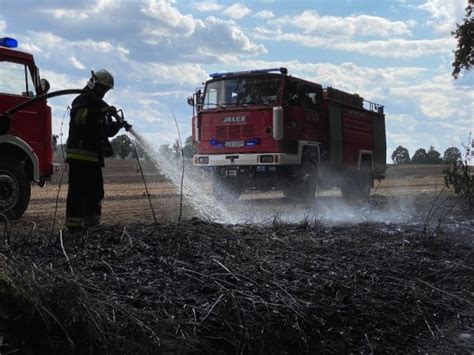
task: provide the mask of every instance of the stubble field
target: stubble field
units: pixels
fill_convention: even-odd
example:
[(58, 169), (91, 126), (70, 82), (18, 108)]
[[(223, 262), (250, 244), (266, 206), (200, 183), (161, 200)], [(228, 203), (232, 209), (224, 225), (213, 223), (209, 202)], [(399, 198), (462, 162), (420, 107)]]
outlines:
[(180, 208), (180, 190), (149, 165), (144, 170), (156, 219), (155, 223), (138, 168), (133, 161), (110, 160), (104, 170), (106, 196), (103, 205), (103, 225), (78, 236), (62, 232), (67, 185), (65, 176), (60, 190), (61, 167), (52, 182), (43, 188), (34, 188), (29, 208), (22, 220), (5, 226), (0, 259), (0, 337), (0, 352), (104, 354), (154, 354), (213, 353), (282, 354), (400, 353), (469, 354), (474, 351), (474, 292), (473, 215), (451, 191), (445, 189), (440, 166), (414, 166), (389, 168), (386, 180), (376, 184), (368, 201), (345, 201), (336, 189), (321, 193), (313, 205), (288, 203), (278, 191), (263, 193), (248, 191), (234, 204), (221, 204), (210, 198), (210, 182), (184, 180), (182, 220), (177, 224)]

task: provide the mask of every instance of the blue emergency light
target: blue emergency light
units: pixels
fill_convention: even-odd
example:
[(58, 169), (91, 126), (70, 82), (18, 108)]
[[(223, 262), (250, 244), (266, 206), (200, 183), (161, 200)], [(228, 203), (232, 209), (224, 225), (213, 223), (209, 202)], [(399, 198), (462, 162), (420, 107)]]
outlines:
[(18, 41), (15, 39), (7, 37), (2, 37), (4, 38), (0, 38), (0, 47), (15, 48), (18, 46)]
[(245, 144), (246, 147), (252, 147), (258, 145), (260, 143), (260, 139), (258, 138), (253, 138), (255, 139), (246, 140), (244, 144)]
[(220, 142), (215, 139), (211, 139), (209, 142), (212, 146), (217, 147), (224, 147), (224, 143)]
[(274, 72), (279, 72), (284, 75), (288, 75), (288, 71), (287, 68), (282, 67), (280, 68), (260, 69), (256, 70), (244, 71), (236, 72), (232, 72), (214, 73), (210, 74), (210, 77), (214, 79), (224, 77), (246, 74), (262, 74)]

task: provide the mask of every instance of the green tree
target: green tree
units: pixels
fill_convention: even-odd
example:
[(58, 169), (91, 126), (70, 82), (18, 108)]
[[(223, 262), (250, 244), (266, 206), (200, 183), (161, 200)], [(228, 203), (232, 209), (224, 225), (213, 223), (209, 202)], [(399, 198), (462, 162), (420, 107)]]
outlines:
[(441, 155), (438, 151), (437, 152), (433, 146), (430, 146), (429, 150), (426, 155), (426, 164), (438, 164), (442, 163)]
[(112, 147), (114, 152), (114, 156), (118, 156), (122, 159), (129, 157), (133, 150), (132, 145), (132, 143), (130, 139), (125, 133), (114, 138), (111, 142)]
[(425, 149), (423, 148), (418, 148), (420, 149), (416, 150), (411, 160), (411, 163), (416, 164), (425, 164), (426, 162), (427, 157), (427, 153)]
[(172, 150), (174, 154), (175, 158), (179, 158), (181, 155), (181, 147), (180, 143), (178, 139), (176, 139), (172, 146)]
[(451, 164), (461, 162), (462, 158), (461, 157), (461, 153), (459, 149), (455, 147), (450, 147), (446, 149), (443, 156), (446, 163)]
[(473, 51), (474, 37), (474, 26), (473, 5), (471, 0), (466, 9), (466, 13), (464, 21), (461, 25), (457, 24), (457, 30), (451, 33), (457, 41), (457, 48), (454, 54), (454, 60), (452, 64), (454, 68), (452, 74), (455, 79), (457, 79), (462, 70), (468, 71), (474, 66), (474, 55)]
[(394, 151), (391, 156), (393, 162), (398, 165), (407, 164), (411, 163), (410, 162), (410, 156), (408, 150), (400, 145), (394, 150)]
[(183, 154), (185, 158), (192, 158), (195, 153), (196, 155), (196, 144), (192, 136), (190, 136), (186, 138), (185, 144), (183, 148)]

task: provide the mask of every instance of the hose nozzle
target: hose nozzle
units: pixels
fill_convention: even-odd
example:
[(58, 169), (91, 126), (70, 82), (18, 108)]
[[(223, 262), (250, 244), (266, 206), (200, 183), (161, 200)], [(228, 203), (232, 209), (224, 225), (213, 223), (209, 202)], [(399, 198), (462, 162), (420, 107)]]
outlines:
[(113, 114), (113, 117), (124, 127), (127, 132), (132, 128), (132, 124), (131, 126), (124, 118), (124, 115), (122, 110), (121, 109), (119, 110)]

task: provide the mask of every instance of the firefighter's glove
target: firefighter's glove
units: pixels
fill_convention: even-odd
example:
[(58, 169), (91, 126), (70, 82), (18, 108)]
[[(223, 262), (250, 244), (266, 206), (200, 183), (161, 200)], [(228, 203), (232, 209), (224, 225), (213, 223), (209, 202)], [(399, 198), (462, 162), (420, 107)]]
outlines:
[(123, 126), (127, 132), (132, 128), (132, 124), (131, 126), (127, 121), (123, 121)]
[(112, 106), (109, 106), (102, 109), (102, 111), (104, 114), (112, 116), (116, 114), (117, 112), (117, 111), (116, 107)]

